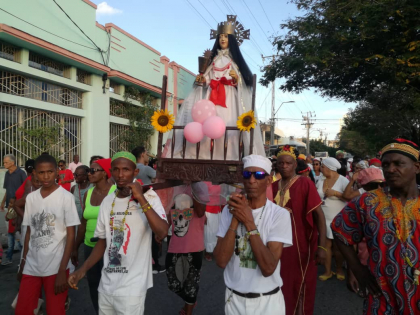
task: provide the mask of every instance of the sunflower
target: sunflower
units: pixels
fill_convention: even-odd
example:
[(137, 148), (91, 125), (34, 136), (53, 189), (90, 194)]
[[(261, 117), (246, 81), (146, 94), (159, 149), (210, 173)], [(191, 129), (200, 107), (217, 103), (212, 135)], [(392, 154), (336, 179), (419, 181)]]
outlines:
[(245, 113), (238, 117), (237, 124), (238, 129), (241, 131), (248, 131), (248, 132), (253, 128), (255, 128), (256, 122), (255, 116), (254, 115), (254, 111), (251, 110), (251, 111)]
[(159, 132), (164, 133), (171, 130), (173, 128), (174, 122), (174, 116), (171, 114), (166, 110), (158, 110), (160, 111), (155, 111), (153, 116), (151, 118), (151, 123), (154, 128)]

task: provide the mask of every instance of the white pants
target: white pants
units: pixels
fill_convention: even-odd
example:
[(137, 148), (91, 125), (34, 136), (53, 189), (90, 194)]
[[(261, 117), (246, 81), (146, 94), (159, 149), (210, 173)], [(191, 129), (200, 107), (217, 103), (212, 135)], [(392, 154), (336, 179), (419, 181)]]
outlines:
[(218, 231), (220, 219), (221, 217), (221, 213), (215, 214), (207, 212), (205, 212), (206, 218), (207, 218), (207, 222), (205, 226), (204, 227), (204, 239), (206, 252), (211, 253), (212, 253), (217, 243), (217, 236), (216, 236)]
[(286, 314), (285, 311), (285, 304), (283, 295), (280, 289), (276, 294), (274, 294), (257, 298), (246, 298), (239, 296), (235, 294), (230, 290), (226, 288), (225, 297), (225, 315), (282, 315)]
[(104, 294), (99, 292), (99, 315), (144, 315), (144, 307), (146, 295), (139, 297), (126, 297), (112, 296)]

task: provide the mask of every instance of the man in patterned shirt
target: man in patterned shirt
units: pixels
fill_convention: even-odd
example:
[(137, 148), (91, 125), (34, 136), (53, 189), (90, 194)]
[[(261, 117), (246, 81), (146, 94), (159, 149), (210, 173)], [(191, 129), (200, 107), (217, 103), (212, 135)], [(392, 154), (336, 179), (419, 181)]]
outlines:
[[(420, 262), (420, 216), (419, 212), (420, 206), (419, 192), (416, 182), (416, 176), (419, 172), (419, 147), (413, 142), (402, 139), (395, 139), (382, 149), (381, 157), (385, 179), (388, 185), (386, 189), (381, 188), (365, 193), (351, 202), (336, 216), (331, 226), (339, 247), (358, 281), (358, 293), (361, 297), (365, 297), (364, 314), (420, 314), (420, 292), (419, 288)], [(362, 266), (352, 246), (362, 241), (363, 237), (366, 238), (369, 254), (368, 266)]]

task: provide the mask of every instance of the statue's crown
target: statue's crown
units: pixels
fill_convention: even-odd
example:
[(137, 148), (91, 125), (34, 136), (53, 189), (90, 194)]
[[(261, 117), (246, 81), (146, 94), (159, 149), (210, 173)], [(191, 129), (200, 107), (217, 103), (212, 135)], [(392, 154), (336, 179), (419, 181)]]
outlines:
[(210, 37), (210, 39), (214, 39), (217, 38), (217, 35), (224, 34), (229, 34), (234, 35), (238, 43), (238, 45), (241, 45), (244, 39), (249, 39), (250, 37), (250, 30), (245, 30), (243, 26), (240, 22), (236, 21), (236, 15), (227, 15), (227, 21), (219, 23), (218, 24), (217, 31), (215, 30), (211, 30)]

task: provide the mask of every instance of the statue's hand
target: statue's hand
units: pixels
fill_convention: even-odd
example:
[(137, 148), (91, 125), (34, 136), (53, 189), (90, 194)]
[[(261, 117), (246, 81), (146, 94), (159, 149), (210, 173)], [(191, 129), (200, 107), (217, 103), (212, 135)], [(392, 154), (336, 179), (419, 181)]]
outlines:
[(238, 76), (236, 72), (234, 72), (236, 71), (232, 69), (231, 71), (230, 69), (229, 75), (231, 76), (235, 83), (237, 82), (238, 78)]
[(204, 83), (206, 81), (203, 75), (199, 74), (199, 76), (198, 74), (195, 81), (197, 82)]

